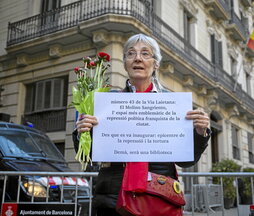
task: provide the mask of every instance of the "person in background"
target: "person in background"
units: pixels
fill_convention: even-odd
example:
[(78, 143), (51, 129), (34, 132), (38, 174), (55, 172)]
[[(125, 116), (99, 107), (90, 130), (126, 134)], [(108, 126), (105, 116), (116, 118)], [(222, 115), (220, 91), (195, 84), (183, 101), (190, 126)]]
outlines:
[[(124, 67), (128, 74), (129, 78), (126, 82), (126, 85), (122, 92), (127, 92), (138, 93), (147, 92), (156, 93), (165, 92), (166, 90), (162, 88), (156, 77), (157, 72), (159, 68), (162, 57), (158, 43), (152, 38), (143, 34), (136, 34), (128, 39), (124, 46), (123, 53), (123, 57)], [(113, 162), (111, 163), (102, 163), (96, 183), (94, 203), (96, 210), (97, 216), (109, 216), (119, 215), (115, 209), (119, 191), (121, 186), (126, 162)], [(148, 171), (171, 177), (177, 179), (175, 164), (181, 167), (189, 167), (197, 163), (208, 144), (207, 144), (210, 137), (210, 128), (209, 130), (210, 121), (208, 114), (198, 108), (197, 110), (192, 110), (186, 113), (186, 119), (193, 120), (194, 130), (194, 161), (186, 162), (178, 162), (174, 163), (168, 162), (148, 162)], [(96, 116), (84, 115), (76, 122), (76, 129), (73, 135), (75, 149), (78, 150), (78, 134), (89, 131), (100, 122), (98, 122)]]

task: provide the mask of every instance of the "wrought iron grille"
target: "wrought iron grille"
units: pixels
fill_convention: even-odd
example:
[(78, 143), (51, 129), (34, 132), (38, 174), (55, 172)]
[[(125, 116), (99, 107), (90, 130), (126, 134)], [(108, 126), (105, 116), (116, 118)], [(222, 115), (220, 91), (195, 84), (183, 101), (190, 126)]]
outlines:
[(235, 12), (232, 11), (231, 14), (231, 19), (230, 23), (235, 23), (237, 27), (243, 36), (246, 38), (248, 37), (248, 31), (246, 27), (245, 28), (242, 22), (239, 18), (235, 13)]
[(129, 1), (123, 0), (99, 0), (95, 1), (89, 0), (82, 0), (69, 4), (57, 9), (53, 10), (25, 19), (13, 23), (9, 23), (8, 28), (8, 35), (7, 46), (9, 46), (34, 38), (68, 28), (76, 26), (79, 22), (83, 21), (106, 14), (130, 15), (136, 18), (145, 24), (149, 25), (150, 15), (150, 2), (143, 0), (133, 0)]
[(25, 124), (27, 122), (31, 122), (34, 126), (35, 128), (45, 132), (64, 131), (66, 126), (66, 109), (62, 109), (64, 110), (46, 111), (37, 113), (25, 114), (23, 117), (23, 124)]
[(220, 4), (224, 9), (226, 12), (229, 12), (229, 8), (228, 4), (224, 1), (226, 0), (218, 0)]

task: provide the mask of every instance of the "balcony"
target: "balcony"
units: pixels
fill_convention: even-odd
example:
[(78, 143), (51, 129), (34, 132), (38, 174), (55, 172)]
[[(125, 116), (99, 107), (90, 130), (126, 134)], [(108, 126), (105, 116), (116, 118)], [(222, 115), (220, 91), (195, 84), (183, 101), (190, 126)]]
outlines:
[(247, 30), (244, 26), (242, 22), (236, 14), (232, 10), (231, 14), (231, 18), (227, 25), (226, 26), (226, 30), (230, 33), (231, 37), (235, 40), (243, 41), (245, 42), (248, 36), (248, 34)]
[(249, 58), (254, 58), (254, 50), (251, 50), (249, 47), (246, 51), (246, 56), (251, 57)]
[(210, 14), (214, 17), (221, 20), (226, 20), (230, 19), (229, 7), (228, 6), (225, 2), (224, 0), (203, 0), (204, 4), (208, 7)]
[(24, 114), (22, 121), (23, 125), (24, 124), (27, 122), (31, 122), (34, 126), (35, 128), (40, 130), (44, 132), (50, 132), (61, 131), (65, 131), (66, 119), (66, 109), (61, 109), (63, 110), (57, 110), (41, 112), (34, 113), (28, 114)]
[(8, 27), (8, 31), (7, 48), (13, 45), (19, 44), (23, 42), (31, 39), (35, 39), (39, 37), (63, 30), (72, 28), (72, 27), (76, 26), (79, 20), (80, 12), (81, 2), (77, 2), (64, 6), (56, 10), (49, 11), (35, 16), (24, 19), (14, 23), (9, 23)]
[[(106, 15), (113, 14), (125, 16), (127, 15), (136, 18), (146, 25), (150, 20), (150, 3), (144, 0), (133, 0), (129, 1), (115, 0), (99, 0), (95, 1), (89, 0), (81, 0), (76, 2), (66, 5), (58, 9), (50, 11), (13, 23), (9, 23), (8, 30), (7, 49), (11, 46), (19, 43), (51, 34), (65, 30), (65, 34), (60, 34), (61, 40), (57, 41), (60, 43), (71, 40), (75, 42), (79, 39), (83, 41), (84, 37), (87, 33), (87, 29), (80, 32), (80, 26), (86, 21), (94, 22), (89, 25), (100, 25), (101, 29), (107, 28), (106, 24), (100, 19), (100, 23), (96, 20), (91, 21), (94, 18), (97, 18)], [(114, 30), (121, 30), (121, 26), (117, 26)], [(70, 29), (75, 29), (76, 31), (71, 33)], [(108, 28), (112, 28), (112, 24), (111, 26)]]
[(251, 7), (252, 5), (251, 0), (241, 0), (241, 2), (243, 5), (243, 6), (247, 7)]
[[(143, 0), (133, 0), (123, 3), (125, 1), (119, 0), (96, 1), (88, 0), (86, 1), (79, 1), (63, 7), (57, 10), (9, 24), (8, 37), (7, 45), (10, 47), (21, 44), (26, 41), (41, 40), (43, 35), (53, 37), (56, 32), (60, 34), (59, 39), (62, 43), (65, 36), (68, 35), (69, 31), (78, 25), (83, 32), (82, 39), (84, 41), (84, 34), (88, 35), (90, 31), (97, 29), (102, 27), (98, 20), (103, 20), (103, 28), (106, 30), (116, 30), (124, 32), (129, 31), (140, 32), (140, 26), (145, 25), (157, 40), (171, 50), (175, 54), (168, 54), (164, 53), (164, 61), (169, 61), (174, 62), (175, 71), (179, 72), (175, 74), (180, 76), (193, 74), (185, 64), (179, 63), (179, 57), (201, 74), (194, 77), (196, 85), (206, 84), (208, 89), (212, 89), (215, 86), (221, 86), (217, 88), (222, 103), (238, 103), (240, 108), (244, 107), (252, 113), (254, 112), (254, 99), (249, 96), (244, 92), (238, 83), (235, 90), (235, 80), (227, 73), (220, 68), (215, 67), (210, 61), (186, 41), (173, 29), (159, 17), (151, 12), (149, 3)], [(235, 37), (243, 39), (244, 30), (239, 20), (234, 14), (232, 20), (233, 29), (228, 29), (234, 32)], [(224, 10), (225, 2), (221, 0), (219, 1), (205, 1), (213, 4), (218, 3)], [(130, 20), (136, 20), (135, 25), (131, 22), (127, 23), (126, 18)], [(106, 19), (108, 15), (113, 15), (114, 19)], [(215, 83), (212, 87), (211, 81)], [(51, 20), (50, 23), (44, 21)], [(77, 31), (73, 35), (77, 36)]]

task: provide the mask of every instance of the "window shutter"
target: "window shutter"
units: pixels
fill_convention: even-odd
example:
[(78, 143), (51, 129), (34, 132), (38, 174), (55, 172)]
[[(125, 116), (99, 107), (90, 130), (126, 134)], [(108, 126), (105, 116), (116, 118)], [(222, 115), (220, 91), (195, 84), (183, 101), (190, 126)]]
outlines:
[(51, 108), (51, 103), (52, 105), (51, 100), (52, 96), (51, 85), (51, 81), (46, 81), (45, 84), (45, 88), (44, 99), (45, 97), (44, 102), (44, 107), (42, 107), (46, 109)]
[(188, 11), (184, 10), (183, 20), (184, 24), (183, 22), (184, 28), (184, 37), (186, 41), (190, 44), (193, 44), (192, 38), (193, 40), (194, 35), (191, 34), (191, 21), (193, 17)]
[(234, 58), (231, 56), (230, 59), (231, 69), (231, 73), (234, 78), (236, 78), (237, 73), (236, 68), (237, 64)]
[(215, 61), (215, 36), (213, 35), (211, 35), (211, 60), (213, 64), (217, 63)]
[(252, 88), (251, 87), (251, 78), (250, 73), (249, 75), (246, 71), (246, 89), (247, 93), (251, 95)]
[(248, 134), (248, 146), (249, 158), (249, 162), (253, 164), (254, 162), (254, 151), (253, 153), (254, 147), (253, 149), (254, 145), (253, 147), (254, 143), (254, 138), (253, 140), (254, 136), (254, 135), (249, 133)]
[(67, 100), (68, 88), (67, 90), (68, 84), (68, 78), (66, 77), (60, 77), (62, 78), (57, 78), (53, 79), (45, 80), (30, 84), (27, 85), (26, 98), (25, 111), (26, 113), (34, 111), (41, 111), (48, 110), (54, 108), (62, 108), (66, 106), (67, 104)]
[(230, 9), (233, 10), (234, 8), (234, 0), (230, 0)]
[(59, 8), (60, 8), (61, 4), (61, 1), (59, 0), (42, 0), (42, 5), (41, 9), (42, 13), (45, 12)]
[[(58, 21), (59, 14), (55, 12), (48, 12), (50, 11), (58, 9), (61, 5), (61, 1), (59, 0), (42, 0), (41, 9), (41, 14), (43, 14), (47, 13), (47, 16), (45, 17), (43, 16), (41, 20), (41, 25), (46, 28), (47, 28), (47, 25), (52, 25), (52, 22)], [(45, 24), (46, 26), (44, 26)]]
[(68, 78), (66, 78), (68, 77), (64, 78), (63, 85), (63, 106), (67, 106), (67, 102), (68, 92)]
[(238, 129), (234, 126), (231, 127), (232, 135), (232, 142), (233, 154), (233, 158), (239, 160), (240, 160), (240, 150), (238, 142)]
[(249, 133), (248, 134), (248, 148), (249, 152), (253, 153), (253, 144), (252, 139), (253, 141), (253, 135)]
[(239, 147), (238, 146), (238, 141), (237, 134), (237, 130), (233, 125), (232, 128), (232, 142), (233, 146)]
[(222, 42), (217, 42), (218, 44), (218, 63), (221, 67), (222, 69), (223, 67), (223, 59), (222, 46)]
[(214, 38), (215, 42), (214, 40), (215, 46), (215, 63), (218, 67), (219, 63), (219, 42), (215, 39)]
[(184, 12), (184, 37), (188, 42), (188, 16), (185, 10)]
[(54, 89), (53, 92), (53, 107), (61, 107), (63, 106), (62, 102), (63, 94), (63, 79), (55, 79), (53, 83), (54, 83), (53, 88)]
[(42, 110), (43, 108), (43, 103), (44, 99), (43, 95), (44, 91), (44, 84), (43, 82), (39, 82), (37, 83), (36, 84), (36, 90), (35, 105), (35, 110)]
[(26, 89), (26, 93), (25, 108), (25, 113), (28, 113), (33, 111), (34, 94), (34, 85), (32, 84), (28, 85), (27, 85)]

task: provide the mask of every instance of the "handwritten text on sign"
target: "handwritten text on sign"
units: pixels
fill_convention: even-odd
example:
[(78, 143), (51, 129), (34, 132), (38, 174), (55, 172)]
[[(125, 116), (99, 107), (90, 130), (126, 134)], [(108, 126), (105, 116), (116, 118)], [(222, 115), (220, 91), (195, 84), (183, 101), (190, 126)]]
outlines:
[(108, 93), (95, 93), (94, 104), (94, 116), (97, 117), (99, 124), (93, 128), (93, 136), (92, 157), (93, 161), (114, 162), (134, 162), (143, 161), (154, 162), (189, 161), (193, 160), (193, 122), (185, 119), (186, 113), (192, 109), (192, 94), (190, 93)]

